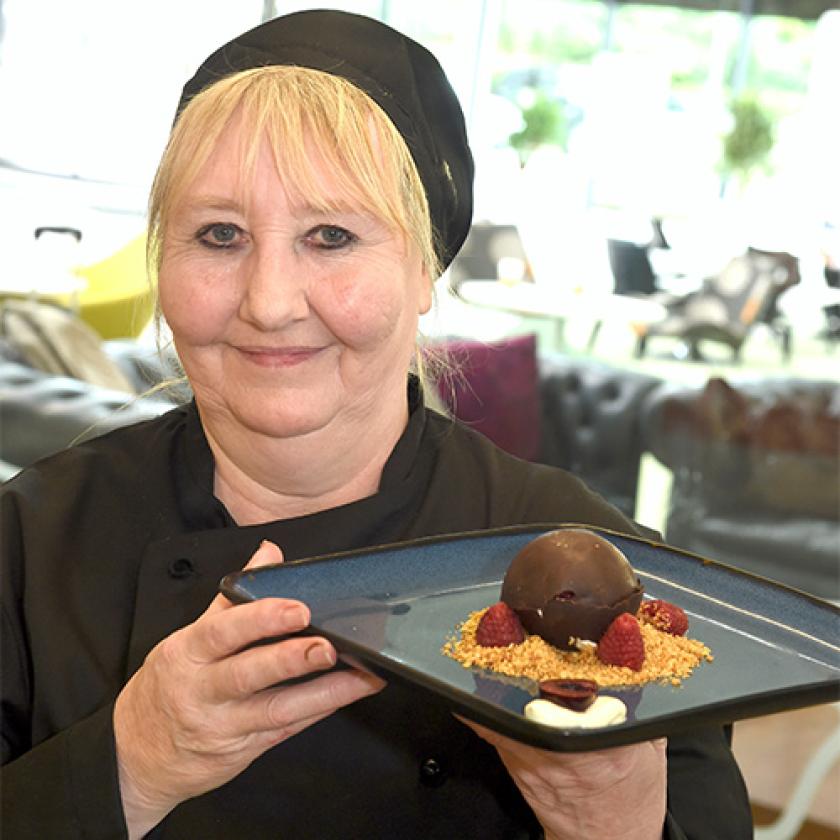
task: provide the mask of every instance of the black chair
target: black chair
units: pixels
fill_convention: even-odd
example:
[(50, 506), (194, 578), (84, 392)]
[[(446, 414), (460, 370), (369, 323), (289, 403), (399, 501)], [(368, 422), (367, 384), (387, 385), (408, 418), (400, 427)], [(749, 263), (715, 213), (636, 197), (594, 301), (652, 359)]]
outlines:
[(664, 250), (670, 250), (671, 246), (665, 235), (663, 228), (663, 220), (658, 217), (654, 217), (651, 222), (653, 233), (651, 241), (647, 247)]
[[(833, 303), (823, 307), (823, 311), (826, 321), (825, 326), (822, 332), (822, 336), (826, 341), (829, 346), (840, 341), (840, 303)], [(840, 289), (840, 269), (826, 265), (824, 269), (824, 277), (827, 284), (831, 289)]]
[(615, 294), (636, 295), (649, 295), (658, 291), (655, 274), (648, 253), (648, 246), (629, 241), (610, 239), (607, 240), (609, 262), (614, 280), (614, 290)]
[(449, 271), (449, 284), (451, 291), (457, 295), (459, 285), (466, 280), (475, 279), (489, 280), (497, 279), (498, 261), (504, 257), (515, 257), (522, 260), (525, 266), (524, 280), (532, 282), (534, 278), (517, 226), (510, 224), (494, 224), (482, 222), (473, 224), (461, 249), (451, 264)]
[[(650, 298), (665, 305), (673, 299), (671, 294), (659, 290), (656, 275), (649, 257), (649, 249), (653, 247), (667, 249), (671, 247), (664, 238), (659, 220), (653, 220), (653, 239), (647, 244), (607, 238), (607, 252), (614, 283), (613, 294)], [(594, 323), (587, 342), (587, 352), (593, 351), (602, 327), (602, 321), (599, 317)]]

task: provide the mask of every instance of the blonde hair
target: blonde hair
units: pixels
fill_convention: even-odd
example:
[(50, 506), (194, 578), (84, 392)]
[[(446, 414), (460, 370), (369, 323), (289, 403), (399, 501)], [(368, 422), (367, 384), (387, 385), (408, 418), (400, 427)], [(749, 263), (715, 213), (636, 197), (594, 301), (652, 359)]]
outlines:
[[(154, 180), (150, 196), (147, 259), (154, 273), (159, 272), (163, 242), (173, 208), (208, 160), (220, 136), (236, 115), (240, 119), (244, 141), (240, 146), (242, 172), (252, 173), (263, 138), (268, 138), (278, 172), (287, 190), (296, 197), (304, 197), (309, 205), (328, 212), (349, 204), (375, 216), (417, 247), (431, 281), (443, 273), (435, 250), (435, 240), (425, 190), (407, 144), (383, 110), (366, 94), (346, 79), (316, 70), (292, 66), (271, 66), (247, 70), (224, 78), (194, 96), (177, 119)], [(330, 195), (311, 167), (313, 152), (338, 186), (338, 195)]]

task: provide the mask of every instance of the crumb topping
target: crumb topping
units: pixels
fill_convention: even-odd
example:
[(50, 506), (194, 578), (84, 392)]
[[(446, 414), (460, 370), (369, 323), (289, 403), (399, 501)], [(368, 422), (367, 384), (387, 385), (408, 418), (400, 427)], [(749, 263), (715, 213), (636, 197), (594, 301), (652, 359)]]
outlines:
[(597, 658), (594, 645), (585, 645), (580, 651), (562, 651), (535, 635), (528, 635), (523, 642), (502, 647), (483, 647), (475, 642), (475, 633), (478, 624), (486, 609), (471, 614), (459, 628), (460, 633), (447, 640), (441, 651), (467, 668), (476, 667), (515, 677), (526, 677), (538, 682), (555, 679), (591, 679), (603, 687), (635, 685), (656, 681), (677, 685), (704, 661), (713, 661), (710, 649), (700, 641), (663, 632), (652, 625), (640, 622), (645, 649), (645, 659), (640, 671), (604, 664)]

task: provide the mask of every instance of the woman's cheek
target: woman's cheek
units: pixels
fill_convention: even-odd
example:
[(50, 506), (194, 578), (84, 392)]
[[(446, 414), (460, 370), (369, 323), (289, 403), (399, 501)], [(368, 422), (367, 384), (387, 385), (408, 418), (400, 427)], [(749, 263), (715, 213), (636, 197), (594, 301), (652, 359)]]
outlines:
[(235, 307), (235, 301), (228, 299), (230, 290), (215, 280), (213, 272), (196, 271), (195, 267), (174, 262), (162, 265), (159, 280), (159, 289), (161, 310), (167, 323), (174, 333), (188, 339), (193, 343), (206, 343), (212, 340), (220, 328), (228, 319), (230, 310)]
[(331, 332), (347, 345), (362, 348), (380, 343), (385, 340), (398, 328), (406, 301), (398, 288), (399, 279), (389, 278), (385, 283), (365, 280), (347, 281), (341, 280), (331, 285), (330, 300), (324, 300), (319, 308), (319, 313)]
[(177, 315), (179, 300), (177, 292), (177, 284), (172, 267), (162, 265), (159, 272), (158, 281), (158, 291), (160, 307), (164, 317), (170, 325), (177, 319)]

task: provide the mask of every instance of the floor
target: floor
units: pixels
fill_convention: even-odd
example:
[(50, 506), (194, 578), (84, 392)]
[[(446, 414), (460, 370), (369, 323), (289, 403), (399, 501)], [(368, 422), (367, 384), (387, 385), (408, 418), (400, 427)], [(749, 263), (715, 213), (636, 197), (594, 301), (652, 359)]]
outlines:
[[(804, 768), (824, 738), (840, 725), (840, 703), (809, 708), (741, 722), (736, 725), (733, 748), (755, 808), (756, 825), (765, 825), (773, 821), (788, 802)], [(836, 762), (820, 782), (806, 811), (808, 825), (792, 836), (803, 840), (840, 839), (840, 760)]]
[[(802, 824), (797, 832), (790, 840), (838, 840), (840, 833), (838, 829), (809, 820)], [(778, 811), (760, 806), (753, 806), (753, 812), (754, 824), (759, 828), (768, 824), (778, 817)]]

